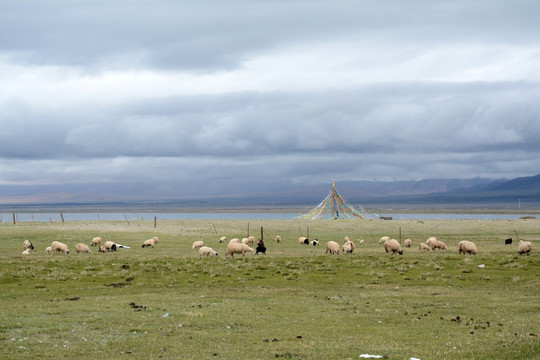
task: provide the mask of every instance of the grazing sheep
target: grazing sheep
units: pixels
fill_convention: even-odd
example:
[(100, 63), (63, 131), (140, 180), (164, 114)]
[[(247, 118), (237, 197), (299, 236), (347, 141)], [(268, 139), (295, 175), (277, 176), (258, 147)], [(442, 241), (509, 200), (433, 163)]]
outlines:
[(106, 241), (104, 244), (104, 247), (107, 252), (113, 251), (117, 251), (117, 246), (114, 242), (110, 241)]
[(353, 252), (354, 250), (353, 246), (351, 244), (353, 243), (349, 241), (342, 246), (341, 250), (343, 254), (349, 254)]
[(410, 239), (406, 239), (404, 242), (404, 246), (408, 248), (410, 248), (412, 245), (412, 241)]
[(251, 243), (249, 238), (243, 238), (241, 241), (242, 244), (246, 244), (246, 245), (254, 243), (251, 241)]
[(254, 236), (249, 236), (248, 239), (250, 245), (254, 244), (255, 238)]
[(24, 240), (23, 245), (23, 247), (25, 250), (28, 249), (34, 250), (34, 247), (32, 243), (28, 240)]
[(435, 241), (437, 241), (436, 237), (431, 237), (427, 239), (425, 243), (429, 246), (431, 246), (431, 243)]
[(90, 254), (91, 252), (90, 248), (86, 245), (81, 243), (77, 243), (79, 244), (76, 244), (75, 249), (76, 253), (86, 253)]
[(234, 258), (234, 254), (242, 254), (242, 258), (244, 258), (246, 252), (250, 252), (254, 254), (255, 254), (256, 250), (252, 248), (245, 244), (237, 243), (229, 243), (227, 246), (226, 250), (225, 257), (227, 257), (227, 255), (231, 255), (232, 258)]
[(50, 246), (46, 248), (45, 251), (47, 253), (52, 253), (52, 246), (51, 248)]
[(194, 250), (198, 248), (200, 248), (204, 246), (204, 242), (201, 240), (202, 241), (197, 241), (193, 242), (192, 246), (192, 250)]
[(509, 239), (505, 239), (505, 245), (509, 245), (512, 244), (512, 238), (507, 238)]
[(229, 244), (236, 243), (240, 243), (240, 239), (238, 238), (234, 238), (230, 240), (229, 243)]
[(431, 248), (433, 252), (435, 249), (448, 250), (448, 249), (445, 243), (439, 240), (433, 240), (435, 241), (431, 241)]
[(151, 246), (153, 248), (155, 244), (159, 242), (159, 238), (156, 236), (153, 237), (153, 238), (145, 240), (142, 245), (142, 248), (146, 247), (150, 247)]
[(460, 241), (458, 247), (459, 251), (458, 249), (460, 256), (463, 252), (463, 254), (470, 254), (475, 255), (478, 253), (476, 245), (472, 242), (468, 241)]
[(299, 244), (302, 245), (309, 245), (309, 239), (306, 237), (299, 237)]
[(99, 246), (99, 248), (98, 252), (100, 253), (104, 253), (106, 252), (106, 248), (103, 246)]
[(340, 250), (339, 244), (337, 242), (333, 241), (328, 241), (326, 244), (326, 254), (330, 253), (331, 254), (339, 254)]
[(396, 253), (398, 253), (400, 255), (404, 254), (398, 241), (394, 239), (390, 239), (392, 240), (385, 241), (384, 245), (386, 253), (392, 252), (392, 256), (393, 255)]
[(379, 243), (379, 244), (383, 244), (387, 241), (390, 240), (390, 237), (386, 236), (384, 236), (380, 238)]
[(28, 248), (26, 249), (21, 253), (24, 255), (28, 255), (30, 254), (30, 250), (32, 249)]
[(102, 241), (102, 238), (100, 237), (94, 237), (91, 241), (91, 246), (97, 246), (101, 245)]
[(211, 248), (206, 246), (202, 246), (199, 250), (199, 255), (201, 259), (204, 256), (208, 257), (211, 256), (218, 256), (218, 253)]
[(319, 245), (319, 241), (318, 239), (314, 239), (314, 240), (310, 242), (310, 245), (317, 246)]
[(63, 243), (57, 241), (53, 241), (51, 245), (52, 251), (54, 253), (63, 252), (61, 253), (69, 254), (69, 250), (67, 245)]
[(430, 251), (430, 250), (429, 246), (425, 243), (420, 243), (419, 248), (421, 250)]
[(345, 236), (344, 239), (344, 243), (346, 243), (350, 241), (349, 237), (347, 236)]
[(277, 235), (276, 238), (276, 242), (279, 243), (281, 242), (281, 236)]
[(525, 254), (529, 255), (529, 254), (532, 250), (532, 243), (529, 241), (524, 241), (520, 240), (519, 244), (518, 253), (521, 255)]
[(225, 241), (227, 240), (226, 236), (222, 236), (219, 241), (221, 243), (227, 242)]
[(362, 239), (359, 241), (359, 245), (364, 245), (364, 239)]

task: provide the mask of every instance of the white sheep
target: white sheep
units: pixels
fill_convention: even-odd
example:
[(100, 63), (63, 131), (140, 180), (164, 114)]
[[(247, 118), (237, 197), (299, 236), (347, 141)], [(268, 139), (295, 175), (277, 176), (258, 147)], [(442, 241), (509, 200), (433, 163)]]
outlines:
[(328, 241), (326, 244), (326, 254), (330, 253), (331, 254), (339, 254), (340, 250), (339, 244), (337, 242), (333, 241)]
[(34, 250), (34, 247), (32, 243), (28, 240), (24, 240), (23, 245), (23, 247), (25, 250), (28, 249)]
[(51, 248), (50, 246), (46, 248), (45, 251), (47, 253), (52, 253), (52, 246)]
[(529, 255), (529, 254), (532, 250), (532, 242), (528, 241), (524, 241), (520, 240), (519, 244), (518, 253), (521, 255), (525, 254)]
[(459, 241), (458, 249), (460, 256), (463, 252), (463, 254), (469, 254), (476, 255), (478, 252), (476, 245), (472, 242), (463, 240), (465, 241)]
[(249, 236), (248, 239), (250, 245), (253, 245), (255, 241), (255, 237), (253, 236)]
[(61, 252), (67, 254), (69, 254), (69, 250), (67, 245), (63, 243), (57, 241), (53, 241), (51, 244), (52, 252), (55, 253)]
[(359, 245), (364, 245), (365, 241), (364, 243), (364, 239), (362, 239), (359, 241)]
[(379, 243), (379, 244), (383, 245), (386, 241), (390, 240), (390, 237), (388, 236), (384, 236), (380, 238)]
[(236, 243), (240, 243), (241, 242), (239, 238), (234, 238), (230, 240), (229, 243), (230, 244)]
[(24, 255), (28, 255), (30, 254), (30, 250), (32, 249), (28, 248), (26, 249), (21, 253)]
[(159, 242), (159, 238), (156, 236), (153, 237), (153, 238), (145, 240), (142, 245), (142, 248), (146, 247), (150, 247), (151, 245), (152, 249), (156, 243), (157, 244)]
[(199, 250), (199, 255), (201, 259), (204, 256), (208, 257), (211, 256), (218, 256), (218, 253), (211, 248), (206, 246), (202, 246)]
[(256, 250), (252, 248), (245, 244), (239, 243), (229, 243), (227, 246), (226, 250), (225, 257), (227, 257), (227, 255), (231, 255), (232, 258), (234, 258), (234, 254), (242, 254), (242, 258), (244, 258), (246, 253), (249, 252), (255, 254)]
[(94, 237), (91, 241), (91, 246), (97, 246), (101, 245), (102, 241), (102, 238), (100, 237)]
[(76, 244), (75, 249), (76, 253), (86, 253), (90, 254), (91, 252), (90, 248), (86, 245), (81, 243), (77, 243), (79, 244)]
[(402, 250), (400, 245), (398, 241), (394, 239), (390, 239), (392, 240), (386, 240), (384, 244), (385, 250), (387, 253), (392, 252), (392, 255), (396, 253), (400, 254), (401, 255), (403, 254), (403, 250)]
[(431, 241), (431, 248), (433, 252), (435, 249), (448, 250), (448, 249), (445, 243), (439, 240), (433, 240), (435, 241)]
[(276, 238), (276, 242), (279, 243), (281, 242), (281, 236), (277, 235)]
[(353, 252), (354, 250), (353, 245), (352, 247), (352, 242), (348, 241), (342, 246), (341, 250), (343, 254), (349, 254)]
[(117, 244), (111, 241), (106, 241), (103, 246), (106, 251), (108, 252), (112, 251), (116, 251), (117, 249)]
[(192, 246), (192, 250), (195, 250), (196, 249), (204, 246), (204, 242), (201, 240), (193, 242)]
[(219, 241), (221, 243), (222, 243), (226, 242), (227, 238), (226, 236), (222, 236)]
[(430, 251), (430, 249), (428, 245), (429, 244), (424, 243), (420, 243), (419, 248), (421, 250)]
[(436, 237), (429, 237), (426, 241), (425, 243), (429, 246), (431, 247), (431, 243), (435, 241), (437, 241)]
[(346, 243), (350, 241), (349, 237), (347, 236), (345, 236), (344, 239), (344, 243)]
[(410, 248), (412, 245), (412, 241), (410, 239), (406, 239), (404, 242), (404, 246), (408, 248)]
[(309, 239), (306, 237), (299, 237), (299, 244), (301, 245), (305, 245), (303, 244), (308, 245), (309, 243)]
[(243, 238), (241, 241), (242, 245), (243, 244), (249, 245), (248, 244), (252, 243), (252, 240), (251, 243), (249, 238)]
[(99, 248), (98, 252), (100, 253), (104, 253), (106, 252), (106, 248), (103, 246), (99, 246)]

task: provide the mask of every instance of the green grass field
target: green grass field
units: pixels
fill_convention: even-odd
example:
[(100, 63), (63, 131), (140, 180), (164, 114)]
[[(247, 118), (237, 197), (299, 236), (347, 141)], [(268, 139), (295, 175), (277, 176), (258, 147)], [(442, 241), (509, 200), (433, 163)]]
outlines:
[[(249, 222), (249, 232), (259, 238), (262, 226), (268, 255), (249, 255), (244, 259), (223, 258), (225, 245), (218, 242), (219, 236), (244, 237), (248, 230), (248, 221), (232, 220), (159, 221), (155, 229), (152, 221), (39, 223), (0, 224), (1, 253), (0, 258), (0, 342), (2, 359), (40, 358), (141, 359), (358, 359), (361, 354), (384, 355), (391, 359), (540, 359), (540, 220), (331, 221), (259, 220)], [(75, 243), (88, 243), (95, 236), (132, 247), (105, 254), (74, 254)], [(402, 256), (386, 254), (377, 240), (384, 235), (399, 239), (400, 228), (402, 239), (411, 238), (414, 244)], [(334, 240), (342, 244), (344, 236), (366, 242), (350, 255), (325, 255), (325, 241)], [(448, 252), (419, 252), (418, 245), (430, 236), (436, 236), (449, 246)], [(200, 259), (190, 246), (197, 239), (219, 252), (219, 257)], [(456, 245), (462, 240), (474, 240), (480, 252), (475, 256), (459, 256)], [(532, 241), (535, 247), (530, 257), (517, 255), (516, 232), (520, 239)], [(54, 240), (65, 242), (71, 250), (71, 254), (46, 254), (44, 250)], [(300, 246), (297, 237), (306, 235), (309, 226), (310, 237), (321, 240), (320, 247)], [(154, 248), (141, 248), (142, 241), (157, 235), (161, 241)], [(36, 248), (30, 255), (22, 255), (24, 238), (31, 240)], [(514, 244), (505, 247), (503, 240), (513, 236)], [(279, 245), (274, 240), (275, 234), (283, 238)]]

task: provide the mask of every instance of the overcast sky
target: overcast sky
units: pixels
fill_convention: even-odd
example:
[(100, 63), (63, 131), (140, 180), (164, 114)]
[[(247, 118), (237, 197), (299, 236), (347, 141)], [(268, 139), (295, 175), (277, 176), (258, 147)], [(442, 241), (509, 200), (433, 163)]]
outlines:
[(165, 0), (0, 0), (0, 185), (71, 184), (91, 182), (170, 181), (192, 181), (204, 187), (206, 180), (241, 178), (254, 182), (272, 179), (287, 181), (378, 180), (432, 178), (510, 178), (540, 174), (540, 0), (280, 0), (203, 0), (199, 1)]

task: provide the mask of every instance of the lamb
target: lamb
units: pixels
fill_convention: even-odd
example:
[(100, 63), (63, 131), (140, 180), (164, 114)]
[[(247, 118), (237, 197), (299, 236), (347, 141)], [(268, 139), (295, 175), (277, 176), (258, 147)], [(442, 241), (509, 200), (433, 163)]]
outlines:
[(24, 255), (28, 255), (30, 254), (30, 250), (32, 249), (28, 248), (26, 249), (21, 253)]
[(387, 241), (390, 240), (390, 237), (386, 236), (384, 236), (380, 238), (379, 243), (379, 244), (383, 244)]
[(105, 253), (106, 251), (105, 247), (103, 246), (99, 246), (99, 248), (98, 252), (101, 253)]
[(319, 245), (319, 241), (318, 239), (315, 239), (309, 243), (314, 246), (318, 246)]
[(302, 245), (309, 245), (309, 239), (306, 237), (299, 237), (299, 244)]
[(156, 236), (155, 236), (152, 238), (144, 241), (142, 245), (142, 248), (146, 247), (150, 247), (151, 246), (153, 248), (155, 244), (159, 242), (159, 238)]
[(463, 254), (470, 254), (475, 255), (478, 253), (476, 245), (472, 242), (468, 241), (460, 241), (458, 247), (460, 256), (463, 252)]
[(430, 250), (429, 246), (425, 243), (420, 243), (419, 248), (421, 250), (429, 251)]
[(45, 251), (47, 253), (52, 253), (52, 246), (51, 248), (50, 246), (46, 248)]
[(404, 254), (403, 253), (403, 249), (402, 251), (400, 244), (394, 239), (389, 240), (385, 241), (384, 245), (386, 253), (392, 252), (392, 256), (393, 255), (396, 253), (398, 253), (400, 255)]
[(108, 252), (113, 251), (117, 251), (117, 246), (114, 242), (110, 241), (106, 241), (104, 244), (104, 249)]
[(326, 254), (330, 253), (331, 254), (339, 254), (340, 248), (338, 243), (334, 241), (328, 241), (326, 244)]
[(97, 246), (101, 245), (102, 241), (102, 238), (100, 237), (94, 237), (91, 241), (91, 246)]
[(226, 236), (222, 236), (219, 241), (221, 243), (227, 242), (225, 241), (227, 240)]
[(67, 245), (63, 243), (57, 241), (53, 241), (51, 245), (52, 251), (54, 253), (62, 252), (66, 254), (69, 254), (69, 250)]
[(229, 243), (230, 244), (236, 243), (240, 243), (240, 239), (238, 238), (234, 238), (230, 240)]
[(249, 238), (243, 238), (241, 241), (242, 244), (246, 244), (246, 245), (254, 243), (251, 241), (251, 243)]
[(211, 256), (218, 256), (218, 253), (211, 248), (206, 246), (202, 246), (199, 250), (199, 255), (201, 259), (204, 256), (208, 257)]
[(276, 238), (276, 242), (279, 243), (281, 242), (281, 236), (277, 235)]
[(364, 239), (362, 239), (359, 241), (359, 245), (364, 245)]
[(435, 241), (431, 241), (431, 248), (434, 252), (435, 249), (448, 250), (448, 249), (444, 242), (443, 242), (439, 240), (433, 240)]
[(76, 244), (75, 249), (76, 253), (86, 253), (90, 254), (91, 253), (90, 248), (86, 245), (81, 243), (77, 243), (79, 244)]
[(353, 241), (349, 241), (351, 240), (347, 237), (345, 237), (345, 244), (343, 245), (348, 245), (348, 248), (350, 248), (350, 253), (352, 253), (355, 249), (355, 245)]
[(354, 250), (353, 246), (351, 244), (353, 243), (349, 241), (343, 245), (341, 249), (342, 253), (347, 254), (349, 254), (353, 252)]
[(250, 245), (254, 244), (255, 238), (254, 236), (248, 236), (248, 241)]
[(234, 258), (234, 254), (242, 254), (242, 258), (246, 257), (245, 256), (245, 253), (250, 252), (254, 254), (255, 254), (256, 250), (252, 248), (245, 244), (237, 243), (229, 243), (227, 246), (226, 250), (225, 257), (227, 257), (227, 255), (231, 255), (232, 258)]
[(524, 241), (520, 240), (519, 244), (518, 253), (521, 255), (525, 254), (529, 255), (529, 254), (532, 250), (532, 243), (529, 241)]
[(34, 250), (34, 247), (32, 243), (28, 240), (24, 240), (23, 245), (23, 247), (25, 250), (28, 249)]
[(412, 245), (412, 241), (410, 239), (406, 239), (404, 243), (405, 247), (410, 248)]
[(204, 246), (204, 242), (201, 240), (199, 241), (197, 241), (193, 242), (192, 246), (192, 250), (194, 250), (198, 248), (200, 248)]

